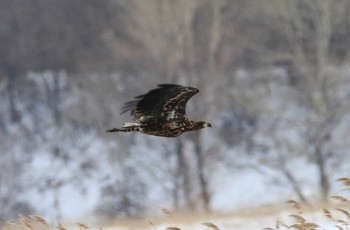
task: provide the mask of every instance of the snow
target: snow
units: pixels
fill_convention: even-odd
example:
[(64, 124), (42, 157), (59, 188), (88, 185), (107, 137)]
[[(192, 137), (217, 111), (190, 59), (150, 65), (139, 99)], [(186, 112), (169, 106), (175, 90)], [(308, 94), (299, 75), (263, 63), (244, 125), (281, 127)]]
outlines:
[[(279, 228), (280, 230), (289, 229), (283, 225), (291, 226), (296, 223), (290, 216), (292, 212), (282, 211), (277, 213), (265, 214), (259, 214), (255, 213), (245, 214), (241, 214), (237, 213), (233, 214), (212, 216), (189, 216), (183, 217), (176, 215), (170, 218), (154, 219), (146, 219), (127, 222), (124, 221), (123, 224), (114, 224), (104, 225), (103, 223), (99, 225), (92, 224), (88, 225), (91, 229), (94, 226), (99, 226), (105, 230), (140, 229), (144, 230), (165, 229), (169, 227), (176, 227), (182, 229), (191, 229), (198, 230), (211, 229), (206, 224), (212, 224), (223, 230), (252, 230), (268, 228), (276, 228), (276, 224), (280, 221)], [(300, 215), (311, 223), (315, 223), (319, 226), (317, 230), (334, 230), (339, 229), (336, 225), (341, 226), (341, 224), (335, 222), (337, 221), (327, 219), (320, 211), (315, 211), (311, 212), (307, 212)], [(68, 225), (69, 229), (78, 229), (78, 226), (74, 225)]]
[[(9, 135), (5, 137), (5, 143), (16, 143), (13, 145), (3, 144), (0, 164), (6, 164), (13, 161), (17, 162), (18, 172), (22, 172), (16, 180), (23, 184), (23, 188), (16, 190), (19, 198), (36, 208), (37, 213), (50, 221), (60, 218), (67, 221), (82, 220), (96, 215), (96, 208), (103, 200), (101, 188), (109, 183), (120, 187), (125, 181), (135, 187), (147, 187), (145, 193), (138, 199), (143, 201), (146, 208), (146, 215), (153, 219), (162, 208), (172, 208), (171, 192), (174, 188), (173, 174), (176, 160), (173, 154), (177, 139), (164, 139), (136, 134), (107, 136), (101, 128), (88, 128), (69, 123), (65, 120), (57, 127), (47, 104), (47, 96), (44, 85), (51, 89), (55, 77), (61, 78), (58, 87), (64, 91), (57, 106), (64, 111), (69, 108), (79, 108), (83, 96), (85, 101), (96, 103), (87, 105), (96, 108), (92, 111), (97, 112), (101, 109), (91, 91), (74, 86), (68, 86), (68, 76), (63, 72), (56, 74), (46, 73), (29, 73), (27, 80), (37, 88), (35, 103), (25, 101), (26, 95), (21, 95), (20, 111), (23, 116), (21, 124), (7, 127)], [(247, 143), (240, 143), (236, 145), (229, 145), (221, 141), (217, 130), (210, 131), (202, 130), (203, 150), (208, 153), (206, 175), (210, 178), (209, 188), (212, 198), (210, 205), (216, 213), (230, 213), (249, 208), (272, 207), (291, 199), (298, 199), (282, 171), (279, 160), (286, 158), (286, 169), (290, 170), (300, 185), (305, 196), (309, 199), (317, 198), (318, 174), (317, 168), (311, 164), (304, 147), (309, 145), (301, 134), (306, 132), (309, 112), (298, 106), (293, 100), (286, 102), (284, 98), (296, 94), (286, 87), (272, 84), (267, 88), (269, 92), (266, 97), (261, 97), (259, 103), (272, 113), (262, 114), (252, 137), (254, 143), (261, 146), (248, 154), (246, 148)], [(334, 132), (334, 142), (327, 147), (331, 154), (336, 154), (327, 169), (331, 171), (332, 193), (340, 190), (334, 183), (335, 179), (349, 175), (350, 167), (346, 164), (350, 159), (348, 138), (349, 134), (350, 115), (345, 115)], [(184, 229), (205, 229), (201, 222), (212, 222), (226, 229), (255, 229), (274, 225), (276, 215), (248, 219), (232, 216), (225, 218), (204, 219), (190, 225), (184, 225)], [(184, 151), (192, 171), (197, 166), (191, 154), (194, 150), (193, 143), (184, 135)], [(251, 80), (248, 71), (242, 69), (235, 73), (238, 87), (244, 85), (249, 86)], [(285, 80), (285, 72), (280, 69), (255, 74), (262, 76), (270, 72), (275, 77)], [(224, 124), (220, 118), (229, 119), (231, 114), (226, 109), (212, 124)], [(131, 170), (137, 180), (129, 182), (125, 175)], [(1, 107), (0, 115), (9, 120), (5, 107)], [(111, 77), (113, 82), (119, 82), (121, 76), (114, 73)], [(118, 90), (124, 93), (126, 85), (118, 84)], [(259, 88), (255, 93), (262, 94), (265, 89)], [(346, 97), (347, 93), (339, 93), (339, 97)], [(99, 84), (96, 76), (93, 84)], [(0, 191), (10, 191), (10, 187)], [(156, 228), (166, 228), (167, 224)], [(289, 148), (295, 145), (299, 148)]]

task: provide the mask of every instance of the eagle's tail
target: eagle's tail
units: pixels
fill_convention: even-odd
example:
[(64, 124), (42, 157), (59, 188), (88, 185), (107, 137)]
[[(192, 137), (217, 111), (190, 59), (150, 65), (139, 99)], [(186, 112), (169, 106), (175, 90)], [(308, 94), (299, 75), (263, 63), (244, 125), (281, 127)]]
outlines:
[(140, 131), (140, 124), (136, 123), (124, 123), (122, 127), (120, 128), (115, 128), (105, 131), (108, 132), (136, 132)]

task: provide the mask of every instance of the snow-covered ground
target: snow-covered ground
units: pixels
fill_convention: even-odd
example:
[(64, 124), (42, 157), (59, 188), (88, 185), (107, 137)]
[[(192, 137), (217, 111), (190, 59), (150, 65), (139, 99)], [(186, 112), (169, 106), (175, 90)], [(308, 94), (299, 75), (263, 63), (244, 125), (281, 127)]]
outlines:
[[(175, 139), (163, 139), (141, 135), (122, 135), (106, 136), (103, 129), (90, 125), (83, 115), (75, 115), (81, 110), (74, 110), (86, 101), (88, 106), (103, 109), (98, 103), (92, 103), (97, 96), (74, 85), (68, 85), (68, 78), (63, 72), (55, 76), (48, 72), (28, 74), (28, 83), (40, 90), (27, 89), (30, 95), (35, 94), (35, 100), (26, 100), (26, 95), (20, 95), (19, 109), (23, 117), (20, 124), (7, 127), (7, 135), (2, 136), (0, 161), (0, 165), (3, 169), (0, 180), (4, 186), (0, 188), (1, 195), (6, 198), (10, 196), (27, 203), (39, 214), (50, 221), (58, 219), (81, 222), (85, 219), (96, 215), (96, 207), (102, 205), (103, 196), (102, 188), (111, 185), (117, 189), (110, 196), (112, 204), (117, 203), (115, 199), (123, 186), (131, 189), (145, 187), (131, 200), (142, 203), (145, 213), (157, 212), (163, 208), (172, 208), (173, 202), (172, 197), (175, 162), (174, 153)], [(256, 146), (256, 150), (247, 153), (246, 142), (231, 143), (223, 141), (219, 131), (224, 119), (232, 119), (232, 111), (218, 115), (212, 123), (218, 128), (202, 131), (202, 147), (207, 156), (208, 163), (205, 174), (208, 179), (211, 196), (210, 207), (216, 212), (227, 213), (279, 204), (291, 199), (298, 199), (290, 183), (282, 172), (280, 161), (284, 158), (284, 167), (292, 173), (306, 198), (312, 200), (318, 196), (319, 173), (308, 151), (309, 144), (302, 138), (307, 126), (306, 112), (299, 108), (295, 101), (283, 101), (288, 96), (295, 96), (287, 86), (271, 85), (267, 89), (272, 93), (260, 98), (262, 103), (270, 111), (276, 110), (278, 114), (267, 113), (260, 116), (252, 140)], [(331, 194), (342, 190), (334, 181), (339, 177), (350, 177), (350, 168), (347, 163), (350, 159), (348, 142), (350, 122), (349, 114), (345, 114), (334, 131), (333, 142), (326, 146), (329, 156), (326, 168), (331, 184)], [(212, 222), (226, 229), (252, 229), (273, 226), (276, 219), (274, 214), (270, 216), (257, 216), (248, 219), (234, 216), (199, 220), (184, 229), (206, 229), (200, 222)], [(52, 112), (47, 104), (47, 91), (51, 87), (54, 77), (60, 78), (58, 87), (63, 90), (57, 106), (65, 116), (59, 127), (54, 124)], [(190, 169), (195, 168), (196, 164), (193, 158), (193, 143), (185, 139), (183, 143)], [(0, 115), (5, 119), (9, 120), (6, 106), (1, 104)], [(249, 81), (247, 73), (240, 73), (242, 81)], [(265, 93), (263, 88), (253, 92), (257, 94)], [(166, 225), (155, 228), (161, 230)], [(342, 90), (349, 91), (349, 87)], [(155, 227), (146, 225), (151, 229)], [(198, 189), (192, 193), (198, 193)]]
[[(65, 224), (61, 225), (66, 229), (92, 229), (115, 230), (160, 230), (165, 229), (174, 230), (178, 229), (185, 230), (202, 230), (209, 229), (232, 230), (242, 230), (275, 229), (286, 230), (293, 226), (295, 226), (291, 229), (307, 229), (305, 228), (297, 228), (298, 221), (291, 215), (298, 215), (300, 218), (304, 218), (309, 227), (313, 224), (315, 228), (309, 228), (319, 230), (348, 229), (350, 222), (349, 218), (345, 213), (338, 212), (333, 209), (329, 208), (332, 218), (326, 217), (321, 208), (298, 213), (294, 210), (289, 208), (284, 211), (280, 210), (269, 210), (265, 209), (257, 214), (256, 210), (251, 213), (247, 211), (239, 213), (220, 215), (181, 215), (172, 214), (171, 216), (155, 218), (143, 219), (116, 220), (114, 223), (106, 224), (102, 223), (96, 224), (77, 223)], [(46, 223), (38, 222), (37, 218), (33, 217), (17, 221), (14, 229), (34, 230), (27, 226), (34, 226), (35, 230), (44, 229), (50, 229)], [(56, 225), (49, 225), (53, 229)]]

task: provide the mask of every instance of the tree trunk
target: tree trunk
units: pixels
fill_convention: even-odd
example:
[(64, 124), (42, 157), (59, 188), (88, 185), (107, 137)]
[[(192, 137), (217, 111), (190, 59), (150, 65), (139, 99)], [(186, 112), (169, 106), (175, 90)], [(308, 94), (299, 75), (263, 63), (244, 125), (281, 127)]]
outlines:
[(197, 164), (197, 174), (199, 182), (200, 190), (200, 198), (202, 202), (203, 206), (203, 208), (206, 212), (210, 212), (210, 194), (208, 190), (208, 178), (206, 177), (204, 172), (205, 168), (205, 158), (203, 155), (203, 153), (200, 140), (200, 133), (198, 132), (194, 134), (195, 156), (196, 154)]
[(303, 194), (301, 190), (300, 186), (296, 180), (295, 179), (293, 175), (288, 169), (284, 167), (282, 170), (286, 177), (290, 183), (293, 189), (299, 198), (301, 202), (302, 202), (306, 204), (308, 203), (307, 200)]
[(326, 201), (329, 194), (329, 187), (330, 189), (329, 180), (326, 171), (326, 166), (325, 168), (326, 162), (326, 160), (324, 156), (320, 147), (318, 146), (316, 146), (315, 153), (315, 159), (316, 163), (319, 173), (319, 183), (321, 194), (321, 199), (324, 201)]
[(190, 175), (183, 150), (183, 144), (181, 139), (177, 139), (176, 147), (177, 165), (177, 169), (175, 181), (174, 195), (174, 199), (175, 207), (178, 211), (181, 207), (181, 195), (183, 195), (184, 201), (184, 205), (186, 210), (193, 210), (194, 208), (194, 203), (191, 197), (191, 190)]
[(10, 70), (8, 71), (7, 80), (8, 78), (7, 90), (9, 106), (10, 116), (10, 121), (14, 123), (18, 122), (21, 118), (21, 117), (16, 107), (15, 101), (15, 97), (16, 79), (16, 73), (13, 73), (15, 72)]

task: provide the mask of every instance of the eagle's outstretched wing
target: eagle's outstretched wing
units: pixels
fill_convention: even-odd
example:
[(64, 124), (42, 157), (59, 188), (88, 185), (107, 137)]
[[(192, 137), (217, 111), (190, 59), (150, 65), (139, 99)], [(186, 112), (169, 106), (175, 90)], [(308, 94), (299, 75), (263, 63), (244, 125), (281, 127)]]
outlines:
[(135, 100), (126, 103), (122, 109), (122, 113), (124, 113), (131, 110), (131, 115), (134, 121), (143, 121), (152, 119), (156, 119), (162, 117), (170, 117), (176, 114), (185, 115), (186, 109), (185, 109), (187, 101), (194, 95), (200, 91), (197, 88), (172, 84), (160, 84), (157, 88), (152, 90), (145, 94), (135, 97)]

